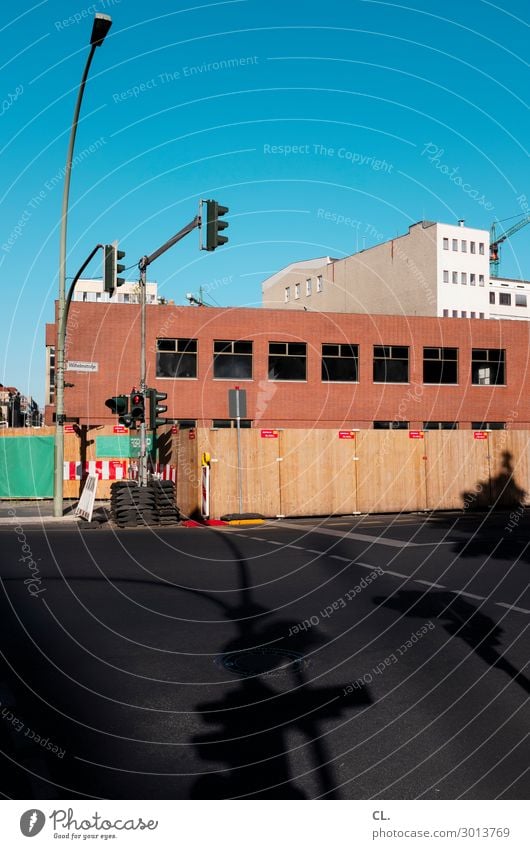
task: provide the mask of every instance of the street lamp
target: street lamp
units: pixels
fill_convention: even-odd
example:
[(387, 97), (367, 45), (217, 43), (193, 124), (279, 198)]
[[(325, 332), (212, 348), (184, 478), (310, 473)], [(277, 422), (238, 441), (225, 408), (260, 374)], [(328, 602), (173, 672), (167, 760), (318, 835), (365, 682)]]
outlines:
[(59, 273), (59, 290), (57, 324), (56, 365), (56, 390), (55, 405), (56, 415), (54, 477), (54, 503), (53, 512), (55, 517), (61, 517), (63, 513), (63, 475), (64, 453), (64, 423), (65, 419), (64, 400), (64, 356), (66, 329), (66, 246), (68, 205), (73, 152), (81, 104), (90, 67), (96, 48), (101, 45), (112, 23), (111, 17), (97, 12), (94, 19), (90, 42), (91, 47), (82, 77), (75, 106), (66, 160), (61, 219)]

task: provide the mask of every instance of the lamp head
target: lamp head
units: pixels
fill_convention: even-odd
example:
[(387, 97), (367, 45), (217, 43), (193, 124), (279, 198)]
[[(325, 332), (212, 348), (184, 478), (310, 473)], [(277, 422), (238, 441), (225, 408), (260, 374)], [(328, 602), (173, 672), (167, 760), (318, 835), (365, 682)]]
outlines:
[(102, 44), (104, 39), (108, 32), (112, 24), (112, 20), (110, 16), (100, 13), (96, 13), (94, 17), (93, 27), (90, 42), (92, 46), (98, 47)]

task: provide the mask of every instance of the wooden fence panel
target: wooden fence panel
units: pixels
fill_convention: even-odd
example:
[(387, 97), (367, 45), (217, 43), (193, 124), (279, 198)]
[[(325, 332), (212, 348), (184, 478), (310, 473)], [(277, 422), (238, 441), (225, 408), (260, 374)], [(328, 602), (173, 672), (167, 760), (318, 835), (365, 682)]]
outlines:
[(489, 439), (490, 469), (491, 479), (491, 505), (501, 508), (517, 507), (530, 504), (530, 435), (529, 431), (503, 430), (488, 433)]
[(358, 509), (361, 513), (414, 511), (425, 510), (427, 502), (426, 487), (425, 439), (411, 439), (408, 431), (388, 430), (368, 431), (358, 433), (357, 502)]
[(489, 443), (488, 439), (475, 439), (473, 430), (456, 430), (454, 431), (429, 431), (425, 433), (425, 452), (427, 456), (427, 492), (428, 510), (448, 509), (472, 509), (486, 507), (490, 502), (490, 482)]
[(339, 439), (337, 430), (332, 429), (310, 430), (289, 430), (280, 433), (282, 459), (281, 464), (281, 514), (286, 516), (309, 515), (329, 515), (335, 513), (355, 513), (357, 509), (355, 474), (356, 439), (350, 440)]
[[(259, 429), (242, 429), (240, 433), (241, 439), (241, 463), (242, 513), (259, 513), (265, 516), (277, 516), (280, 512), (280, 476), (278, 459), (279, 439), (262, 439)], [(201, 431), (201, 452), (206, 450), (211, 456), (211, 470), (210, 477), (211, 491), (210, 516), (217, 518), (223, 515), (239, 513), (238, 461), (237, 456), (237, 429), (221, 429)]]
[[(201, 498), (201, 490), (200, 463), (198, 455), (198, 435), (196, 431), (183, 430), (173, 436), (171, 458), (171, 464), (176, 466), (176, 502), (181, 512), (186, 516), (191, 516), (195, 517), (200, 510)], [(189, 438), (193, 432), (194, 438)]]

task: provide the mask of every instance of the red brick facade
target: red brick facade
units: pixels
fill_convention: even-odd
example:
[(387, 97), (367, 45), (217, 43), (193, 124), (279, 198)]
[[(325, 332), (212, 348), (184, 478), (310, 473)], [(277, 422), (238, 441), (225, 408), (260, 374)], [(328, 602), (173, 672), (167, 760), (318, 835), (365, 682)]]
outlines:
[[(411, 428), (421, 428), (425, 421), (455, 421), (463, 429), (478, 421), (505, 422), (510, 428), (530, 428), (530, 394), (529, 361), (530, 323), (522, 321), (496, 321), (306, 312), (259, 309), (161, 306), (147, 307), (147, 383), (167, 393), (168, 417), (196, 420), (199, 426), (211, 426), (212, 419), (228, 419), (228, 389), (236, 385), (247, 390), (248, 412), (253, 427), (319, 427), (372, 428), (374, 420), (408, 421)], [(65, 406), (68, 419), (77, 418), (81, 424), (111, 424), (116, 421), (104, 404), (106, 397), (128, 392), (139, 383), (139, 306), (77, 303), (75, 326), (69, 328), (66, 360), (98, 362), (97, 373), (66, 372), (66, 380), (76, 385), (65, 390)], [(198, 375), (197, 379), (156, 378), (156, 340), (160, 338), (190, 338), (198, 340)], [(213, 340), (253, 340), (253, 380), (213, 379)], [(268, 342), (307, 342), (307, 381), (268, 381)], [(328, 383), (321, 380), (321, 352), (323, 343), (359, 344), (359, 383)], [(409, 347), (409, 384), (373, 384), (373, 350), (375, 345), (396, 345)], [(458, 349), (458, 385), (423, 385), (423, 347), (452, 347)], [(506, 350), (506, 386), (471, 385), (471, 348)], [(46, 422), (51, 422), (53, 408), (47, 408)], [(47, 329), (47, 344), (53, 344), (53, 334)]]

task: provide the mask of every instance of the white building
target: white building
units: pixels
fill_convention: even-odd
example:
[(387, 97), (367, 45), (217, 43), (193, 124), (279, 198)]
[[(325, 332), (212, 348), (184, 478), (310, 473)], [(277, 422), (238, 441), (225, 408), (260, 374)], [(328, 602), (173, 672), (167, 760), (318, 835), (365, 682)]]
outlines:
[[(114, 291), (112, 298), (104, 290), (103, 280), (99, 279), (80, 279), (77, 283), (73, 294), (72, 301), (123, 303), (139, 303), (139, 282), (127, 281)], [(148, 304), (156, 304), (158, 301), (157, 290), (157, 283), (147, 282), (146, 287), (146, 296)]]
[(455, 224), (421, 221), (409, 227), (409, 233), (341, 259), (326, 257), (291, 264), (262, 283), (263, 307), (273, 308), (317, 310), (323, 312), (353, 312), (373, 314), (417, 315), (477, 319), (500, 318), (530, 319), (529, 297), (530, 282), (489, 278), (489, 234), (487, 230), (466, 227), (463, 220)]

